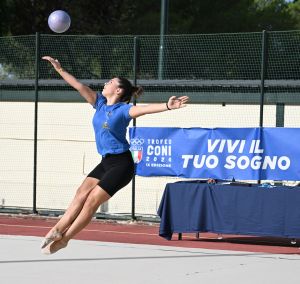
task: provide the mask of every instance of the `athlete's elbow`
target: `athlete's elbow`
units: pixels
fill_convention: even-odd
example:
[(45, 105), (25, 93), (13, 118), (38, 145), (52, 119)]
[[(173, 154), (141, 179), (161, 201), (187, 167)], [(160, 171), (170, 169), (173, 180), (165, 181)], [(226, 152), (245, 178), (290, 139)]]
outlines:
[(140, 111), (130, 111), (129, 114), (132, 118), (137, 118), (146, 114), (147, 114), (147, 113)]

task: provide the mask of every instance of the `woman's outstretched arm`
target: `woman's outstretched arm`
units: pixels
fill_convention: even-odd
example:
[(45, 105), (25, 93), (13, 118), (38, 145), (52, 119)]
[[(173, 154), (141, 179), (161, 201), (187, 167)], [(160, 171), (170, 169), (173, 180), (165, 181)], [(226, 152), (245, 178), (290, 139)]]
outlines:
[(136, 118), (143, 115), (148, 114), (163, 112), (169, 110), (179, 109), (180, 108), (185, 107), (187, 102), (189, 98), (188, 96), (182, 96), (177, 98), (176, 96), (173, 96), (169, 98), (169, 99), (166, 103), (152, 104), (147, 105), (143, 106), (135, 106), (131, 107), (129, 113), (132, 118)]
[(49, 56), (45, 56), (41, 58), (48, 61), (49, 61), (64, 80), (71, 86), (78, 91), (83, 98), (89, 103), (93, 105), (95, 104), (97, 96), (95, 91), (94, 91), (90, 88), (77, 80), (74, 76), (69, 73), (62, 68), (61, 65), (57, 59), (53, 59), (53, 58)]

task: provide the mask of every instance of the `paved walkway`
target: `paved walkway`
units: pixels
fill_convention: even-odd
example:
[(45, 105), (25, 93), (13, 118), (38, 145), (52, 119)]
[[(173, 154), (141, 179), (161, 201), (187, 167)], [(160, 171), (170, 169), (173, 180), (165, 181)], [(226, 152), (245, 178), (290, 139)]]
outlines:
[(101, 283), (110, 284), (150, 284), (158, 283), (187, 284), (191, 283), (254, 284), (283, 284), (300, 284), (300, 254), (293, 255), (258, 253), (203, 249), (204, 248), (184, 248), (165, 246), (133, 244), (92, 241), (72, 240), (67, 248), (49, 256), (41, 254), (39, 248), (42, 238), (38, 237), (24, 236), (0, 235), (0, 278), (2, 284), (46, 284), (50, 283), (85, 284)]

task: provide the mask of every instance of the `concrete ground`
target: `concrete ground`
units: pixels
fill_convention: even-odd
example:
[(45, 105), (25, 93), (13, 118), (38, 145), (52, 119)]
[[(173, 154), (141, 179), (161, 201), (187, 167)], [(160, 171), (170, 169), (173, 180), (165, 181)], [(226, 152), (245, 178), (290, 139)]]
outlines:
[(42, 240), (41, 237), (0, 235), (0, 283), (7, 284), (33, 284), (62, 283), (75, 284), (79, 283), (84, 284), (100, 283), (111, 284), (137, 284), (170, 283), (174, 284), (205, 283), (213, 283), (232, 284), (236, 283), (247, 284), (270, 284), (300, 284), (300, 254), (277, 254), (242, 252), (196, 248), (184, 248), (165, 246), (132, 244), (107, 242), (74, 240), (70, 242), (68, 247), (50, 256), (41, 254), (39, 247)]

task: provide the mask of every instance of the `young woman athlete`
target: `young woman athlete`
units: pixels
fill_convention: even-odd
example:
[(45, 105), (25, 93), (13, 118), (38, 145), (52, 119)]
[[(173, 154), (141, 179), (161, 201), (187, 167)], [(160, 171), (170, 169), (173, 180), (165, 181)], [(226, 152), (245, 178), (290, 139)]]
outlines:
[(172, 95), (166, 103), (152, 104), (141, 106), (133, 106), (130, 102), (133, 96), (137, 97), (143, 93), (143, 88), (133, 86), (128, 80), (122, 77), (116, 77), (106, 82), (102, 91), (97, 93), (87, 86), (78, 81), (77, 79), (62, 68), (58, 60), (48, 56), (44, 56), (43, 59), (49, 61), (55, 69), (66, 82), (80, 93), (83, 98), (95, 108), (95, 112), (93, 120), (93, 124), (97, 149), (102, 158), (101, 162), (87, 176), (79, 187), (71, 203), (63, 216), (51, 230), (47, 233), (41, 247), (43, 253), (48, 254), (54, 253), (67, 246), (68, 242), (89, 223), (100, 205), (108, 200), (119, 190), (128, 184), (131, 180), (134, 174), (134, 163), (129, 149), (130, 145), (126, 139), (126, 133), (128, 125), (132, 118), (136, 118), (143, 115), (157, 113), (181, 108), (185, 106), (188, 100), (187, 96), (176, 97)]

